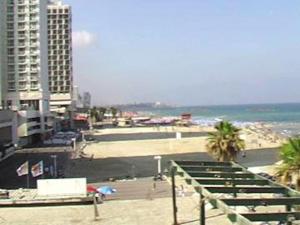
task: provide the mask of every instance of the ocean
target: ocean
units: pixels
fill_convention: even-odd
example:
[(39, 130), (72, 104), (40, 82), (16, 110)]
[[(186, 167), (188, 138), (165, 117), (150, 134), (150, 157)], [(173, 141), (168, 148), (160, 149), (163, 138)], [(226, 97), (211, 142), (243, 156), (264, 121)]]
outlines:
[(258, 123), (262, 123), (271, 125), (274, 131), (286, 136), (300, 135), (300, 103), (287, 103), (285, 104), (270, 104), (236, 105), (210, 106), (201, 106), (181, 107), (159, 108), (143, 109), (144, 112), (159, 116), (179, 116), (183, 113), (191, 113), (193, 121), (198, 124), (212, 124), (221, 120), (227, 120), (239, 125), (244, 125)]

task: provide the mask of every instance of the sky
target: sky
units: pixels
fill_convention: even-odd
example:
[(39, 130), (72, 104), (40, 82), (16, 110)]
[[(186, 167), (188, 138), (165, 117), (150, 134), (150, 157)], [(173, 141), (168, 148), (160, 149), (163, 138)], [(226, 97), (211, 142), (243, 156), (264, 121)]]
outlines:
[(228, 0), (63, 0), (72, 6), (73, 16), (73, 60), (75, 85), (79, 86), (80, 91), (90, 91), (94, 105), (135, 103), (144, 102), (154, 102), (158, 101), (174, 105), (208, 105), (295, 102), (300, 102), (300, 1), (253, 0), (249, 1)]

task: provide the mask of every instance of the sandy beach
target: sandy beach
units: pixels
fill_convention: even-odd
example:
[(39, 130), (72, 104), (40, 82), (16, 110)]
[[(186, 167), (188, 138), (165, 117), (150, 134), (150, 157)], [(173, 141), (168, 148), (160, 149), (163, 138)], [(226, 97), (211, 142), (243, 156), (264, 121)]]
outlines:
[[(131, 128), (120, 128), (97, 130), (93, 132), (95, 139), (100, 138), (109, 134), (113, 135), (126, 134), (131, 134), (131, 140), (123, 141), (114, 141), (110, 142), (106, 141), (98, 141), (88, 144), (84, 151), (85, 155), (93, 156), (93, 158), (124, 157), (158, 155), (176, 154), (198, 152), (206, 152), (207, 136), (207, 132), (212, 132), (214, 127), (207, 127), (193, 126), (191, 127), (153, 127)], [(241, 131), (241, 137), (245, 140), (246, 150), (256, 149), (275, 148), (280, 146), (282, 140), (269, 134), (269, 136), (265, 135), (262, 131), (257, 132), (253, 129), (245, 128)], [(145, 138), (150, 132), (160, 134), (162, 136), (167, 133), (173, 134), (173, 138), (160, 139), (144, 140), (136, 140), (134, 135), (144, 134)], [(198, 137), (187, 137), (179, 139), (176, 139), (176, 132), (181, 132), (183, 137), (185, 133), (190, 133), (202, 132)]]
[[(157, 163), (153, 156), (162, 155), (162, 169), (168, 168), (168, 162), (171, 160), (195, 160), (210, 161), (214, 159), (206, 151), (207, 133), (213, 131), (213, 127), (167, 127), (125, 128), (99, 129), (92, 132), (95, 140), (88, 142), (81, 155), (70, 163), (66, 171), (66, 176), (71, 177), (87, 177), (89, 182), (97, 182), (106, 180), (111, 178), (118, 179), (124, 179), (132, 177), (148, 177), (154, 176), (157, 172)], [(246, 166), (265, 166), (273, 164), (278, 161), (278, 148), (281, 142), (266, 138), (260, 132), (256, 132), (247, 128), (241, 132), (246, 143), (246, 158), (240, 154), (237, 161), (242, 164), (246, 163)], [(176, 132), (182, 132), (182, 139), (176, 139)]]

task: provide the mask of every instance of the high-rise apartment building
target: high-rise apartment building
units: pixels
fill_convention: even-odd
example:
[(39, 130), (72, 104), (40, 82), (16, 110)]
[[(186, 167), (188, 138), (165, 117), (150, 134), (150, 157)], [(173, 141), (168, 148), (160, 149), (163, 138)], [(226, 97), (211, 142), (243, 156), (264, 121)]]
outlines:
[(52, 130), (52, 123), (49, 108), (49, 101), (50, 97), (48, 83), (48, 68), (47, 17), (47, 0), (1, 0), (0, 7), (0, 26), (1, 30), (0, 35), (0, 51), (1, 69), (0, 67), (3, 99), (3, 105), (9, 107), (13, 110), (18, 112), (18, 129), (19, 143), (26, 144), (38, 139)]
[(3, 109), (4, 99), (5, 93), (6, 93), (5, 89), (6, 65), (5, 67), (6, 63), (7, 57), (3, 57), (6, 56), (7, 47), (6, 46), (6, 12), (6, 1), (0, 1), (0, 7), (1, 11), (0, 16), (0, 108)]
[(6, 90), (6, 75), (7, 77), (6, 68), (6, 63), (7, 59), (6, 54), (7, 49), (6, 44), (7, 40), (6, 39), (6, 1), (0, 1), (0, 7), (1, 11), (0, 16), (0, 159), (6, 156), (8, 148), (11, 148), (13, 145), (13, 134), (16, 133), (16, 127), (13, 127), (13, 123), (14, 113), (10, 110), (6, 109), (4, 102), (5, 98)]
[(72, 37), (71, 39), (72, 31), (72, 18), (71, 7), (62, 3), (60, 0), (51, 0), (48, 5), (48, 62), (49, 84), (49, 88), (51, 93), (50, 102), (50, 106), (51, 112), (56, 113), (56, 116), (64, 119), (71, 120), (73, 108), (72, 99), (73, 80), (72, 67)]

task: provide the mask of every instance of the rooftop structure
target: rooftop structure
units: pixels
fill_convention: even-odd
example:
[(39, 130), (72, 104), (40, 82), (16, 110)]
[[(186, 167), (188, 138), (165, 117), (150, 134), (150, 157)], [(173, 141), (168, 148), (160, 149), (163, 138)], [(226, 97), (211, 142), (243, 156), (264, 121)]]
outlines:
[[(272, 181), (250, 172), (245, 168), (233, 162), (213, 162), (191, 161), (171, 161), (171, 169), (173, 190), (174, 224), (177, 224), (176, 210), (175, 181), (175, 173), (183, 176), (189, 184), (193, 185), (195, 189), (199, 192), (200, 198), (200, 224), (205, 225), (205, 202), (207, 201), (224, 212), (232, 223), (237, 224), (249, 225), (258, 222), (269, 222), (274, 221), (286, 224), (292, 224), (292, 221), (300, 220), (300, 212), (293, 210), (293, 207), (300, 204), (300, 193), (284, 186), (277, 184)], [(248, 209), (245, 213), (245, 207)]]

